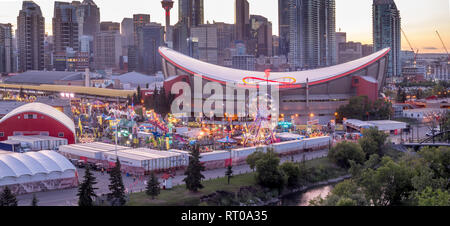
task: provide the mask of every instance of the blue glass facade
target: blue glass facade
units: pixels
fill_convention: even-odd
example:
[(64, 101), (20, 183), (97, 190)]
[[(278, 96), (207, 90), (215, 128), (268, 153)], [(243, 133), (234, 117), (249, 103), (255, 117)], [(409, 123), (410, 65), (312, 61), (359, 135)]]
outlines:
[(401, 47), (401, 22), (400, 13), (396, 6), (395, 2), (392, 0), (373, 0), (373, 37), (374, 51), (378, 51), (382, 49), (388, 47), (392, 49), (389, 55), (389, 60), (387, 73), (387, 77), (401, 76), (401, 63), (400, 59)]
[(159, 24), (150, 24), (138, 28), (139, 47), (138, 46), (139, 54), (138, 60), (139, 62), (139, 66), (138, 70), (139, 72), (151, 75), (157, 73), (155, 72), (161, 71), (161, 58), (159, 54), (158, 49), (163, 43), (164, 32), (164, 28)]

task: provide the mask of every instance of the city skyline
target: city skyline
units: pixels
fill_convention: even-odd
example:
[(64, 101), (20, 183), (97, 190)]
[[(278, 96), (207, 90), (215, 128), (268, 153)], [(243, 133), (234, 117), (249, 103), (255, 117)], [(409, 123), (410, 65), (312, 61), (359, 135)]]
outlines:
[[(410, 0), (396, 0), (395, 2), (401, 14), (402, 22), (402, 27), (406, 33), (412, 44), (414, 49), (420, 49), (420, 53), (446, 53), (435, 32), (438, 29), (447, 47), (450, 46), (450, 26), (447, 25), (450, 20), (450, 4), (448, 0), (416, 1), (412, 5)], [(360, 42), (364, 44), (372, 44), (372, 0), (363, 1), (357, 0), (336, 0), (336, 31), (340, 30), (347, 33), (348, 40)], [(151, 21), (165, 25), (165, 15), (159, 0), (146, 1), (138, 0), (128, 0), (129, 4), (104, 0), (94, 0), (100, 9), (101, 21), (108, 21), (121, 22), (124, 17), (130, 18), (134, 14), (144, 13), (151, 15)], [(214, 21), (219, 22), (234, 23), (234, 4), (235, 0), (228, 0), (224, 1), (205, 1), (205, 23)], [(248, 0), (250, 4), (250, 14), (266, 16), (273, 24), (273, 35), (278, 35), (278, 10), (273, 10), (272, 5), (278, 8), (278, 0), (263, 0), (269, 2), (273, 2), (272, 4), (256, 4), (262, 1)], [(17, 16), (23, 1), (15, 0), (0, 0), (0, 8), (5, 9), (0, 16), (0, 23), (12, 23), (15, 31), (17, 20)], [(43, 15), (46, 19), (46, 33), (52, 34), (51, 18), (53, 17), (54, 0), (34, 0), (41, 8)], [(174, 25), (178, 20), (178, 1), (175, 1), (174, 7), (171, 12), (171, 24)], [(411, 49), (402, 35), (402, 50), (409, 50)], [(114, 10), (120, 6), (120, 11)]]

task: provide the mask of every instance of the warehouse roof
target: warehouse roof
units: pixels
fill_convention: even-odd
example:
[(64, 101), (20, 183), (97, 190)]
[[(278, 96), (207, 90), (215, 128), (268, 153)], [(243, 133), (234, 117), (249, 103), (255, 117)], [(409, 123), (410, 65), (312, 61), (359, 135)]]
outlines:
[(20, 84), (53, 84), (57, 81), (70, 81), (83, 80), (83, 72), (73, 72), (53, 71), (28, 71), (8, 78), (3, 82), (7, 83)]
[[(151, 76), (143, 74), (136, 72), (131, 72), (117, 76), (112, 76), (113, 79), (118, 79), (122, 83), (142, 84), (151, 84), (155, 82), (160, 82), (164, 81), (164, 78), (160, 76)], [(140, 87), (143, 88), (145, 87)]]
[(120, 90), (101, 88), (91, 87), (75, 86), (53, 85), (32, 85), (12, 84), (8, 84), (2, 83), (4, 84), (0, 84), (0, 88), (10, 88), (32, 90), (47, 92), (58, 92), (56, 93), (66, 92), (78, 94), (98, 96), (107, 97), (116, 97), (127, 98), (127, 96), (131, 96), (137, 92), (130, 90)]
[(68, 170), (72, 170), (74, 171), (77, 169), (68, 160), (61, 155), (55, 152), (51, 151), (39, 151), (41, 152), (17, 153), (6, 154), (0, 155), (0, 180), (6, 177), (20, 177), (26, 175), (32, 176), (38, 174), (49, 174), (53, 172), (64, 172)]
[(68, 116), (54, 108), (48, 105), (40, 103), (31, 103), (24, 105), (17, 108), (13, 110), (6, 115), (0, 120), (0, 124), (10, 118), (14, 117), (15, 115), (27, 112), (34, 112), (46, 115), (56, 120), (65, 126), (75, 134), (75, 127), (74, 123)]

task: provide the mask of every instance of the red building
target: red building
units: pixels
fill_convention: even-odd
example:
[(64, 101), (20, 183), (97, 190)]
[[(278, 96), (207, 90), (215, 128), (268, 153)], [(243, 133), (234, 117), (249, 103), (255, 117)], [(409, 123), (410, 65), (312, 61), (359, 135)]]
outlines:
[(378, 100), (378, 83), (373, 77), (365, 76), (355, 76), (354, 78), (353, 76), (352, 86), (356, 88), (356, 92), (357, 96), (367, 96), (369, 100), (373, 102), (377, 100)]
[(75, 126), (73, 120), (60, 111), (48, 105), (40, 103), (31, 103), (19, 107), (13, 110), (0, 120), (0, 141), (7, 140), (9, 136), (20, 135), (28, 136), (29, 135), (41, 135), (64, 138), (71, 144), (75, 144)]

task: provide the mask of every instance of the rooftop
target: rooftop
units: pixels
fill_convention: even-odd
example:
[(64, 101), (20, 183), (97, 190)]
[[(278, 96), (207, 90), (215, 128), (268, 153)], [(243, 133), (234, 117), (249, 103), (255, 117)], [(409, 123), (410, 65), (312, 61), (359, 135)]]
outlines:
[[(265, 78), (266, 72), (249, 71), (234, 69), (211, 64), (193, 58), (166, 47), (160, 47), (159, 51), (162, 57), (169, 62), (187, 73), (213, 81), (224, 83), (231, 82), (229, 83), (244, 85), (244, 79), (257, 78)], [(325, 82), (343, 77), (363, 69), (376, 62), (391, 51), (388, 47), (368, 56), (346, 63), (328, 67), (310, 70), (291, 72), (272, 72), (269, 78), (270, 80), (280, 82), (294, 82), (291, 84), (305, 84), (309, 79), (309, 85), (316, 85)]]
[(70, 72), (50, 71), (29, 71), (13, 76), (9, 77), (4, 80), (4, 83), (13, 84), (53, 84), (57, 81), (69, 81), (84, 80), (84, 72)]
[(5, 84), (0, 83), (0, 89), (11, 88), (18, 89), (23, 88), (23, 89), (40, 91), (61, 93), (62, 92), (68, 92), (78, 94), (91, 95), (95, 96), (110, 97), (115, 97), (126, 98), (127, 96), (131, 96), (136, 92), (129, 90), (120, 90), (101, 88), (90, 87), (74, 86), (52, 85), (32, 85), (10, 84)]

